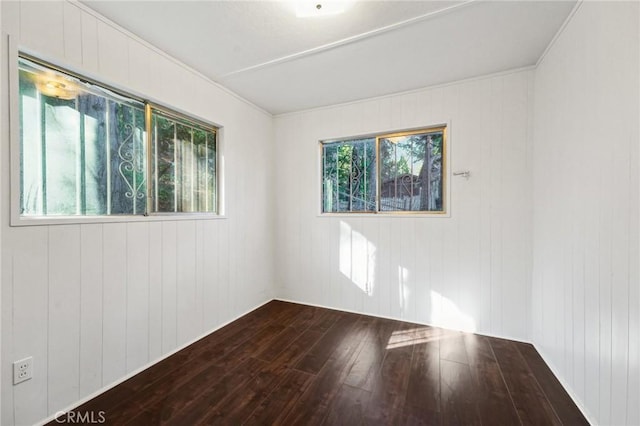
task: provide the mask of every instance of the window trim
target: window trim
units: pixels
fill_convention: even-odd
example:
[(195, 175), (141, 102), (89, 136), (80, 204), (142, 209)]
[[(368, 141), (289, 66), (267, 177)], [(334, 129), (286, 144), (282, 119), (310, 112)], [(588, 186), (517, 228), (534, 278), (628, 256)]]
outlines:
[[(451, 208), (449, 204), (451, 199), (451, 190), (450, 179), (451, 175), (450, 164), (451, 120), (443, 122), (400, 130), (393, 130), (342, 137), (325, 138), (318, 140), (318, 183), (317, 187), (319, 192), (317, 195), (318, 217), (348, 217), (352, 218), (357, 217), (399, 217), (414, 218), (418, 217), (441, 218), (451, 218)], [(351, 212), (347, 211), (335, 212), (323, 212), (323, 146), (328, 143), (364, 139), (375, 139), (376, 163), (376, 169), (379, 174), (380, 167), (380, 139), (392, 137), (405, 136), (430, 132), (443, 131), (443, 154), (442, 158), (443, 168), (443, 188), (442, 192), (443, 202), (443, 211), (387, 211), (380, 210), (381, 180), (376, 175), (376, 211), (367, 212), (363, 211)]]
[[(90, 77), (73, 67), (64, 67), (51, 62), (41, 56), (30, 53), (28, 49), (20, 49), (14, 36), (9, 36), (8, 58), (9, 62), (8, 84), (9, 142), (9, 158), (11, 163), (9, 169), (10, 227), (18, 226), (113, 223), (225, 219), (224, 201), (224, 128), (195, 116), (166, 106), (147, 97), (134, 94), (128, 91), (119, 89)], [(23, 58), (61, 73), (69, 75), (81, 81), (101, 87), (118, 95), (143, 103), (144, 107), (147, 152), (146, 165), (148, 185), (146, 196), (147, 202), (145, 214), (99, 215), (73, 215), (25, 216), (20, 213), (20, 197), (21, 191), (20, 172), (21, 162), (19, 100), (19, 58)], [(151, 125), (150, 116), (153, 109), (177, 119), (186, 120), (213, 132), (216, 136), (216, 212), (154, 212), (150, 210), (149, 198), (153, 196), (149, 189), (152, 175), (152, 163), (149, 159), (153, 152), (148, 148), (152, 140), (149, 132)]]

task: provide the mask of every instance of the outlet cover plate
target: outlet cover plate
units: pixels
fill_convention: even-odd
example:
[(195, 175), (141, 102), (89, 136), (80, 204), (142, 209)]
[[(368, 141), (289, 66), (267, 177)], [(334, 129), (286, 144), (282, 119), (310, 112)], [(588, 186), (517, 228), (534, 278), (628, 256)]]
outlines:
[(13, 363), (13, 384), (15, 385), (25, 381), (31, 379), (33, 374), (33, 357), (28, 357)]

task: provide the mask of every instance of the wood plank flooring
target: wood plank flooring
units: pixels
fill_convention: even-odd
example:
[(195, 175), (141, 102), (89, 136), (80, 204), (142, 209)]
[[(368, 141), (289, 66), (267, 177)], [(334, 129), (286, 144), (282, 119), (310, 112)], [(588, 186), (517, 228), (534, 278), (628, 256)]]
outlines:
[(102, 411), (108, 425), (199, 424), (242, 425), (541, 425), (583, 425), (588, 423), (532, 346), (527, 344), (396, 321), (277, 301), (272, 301), (79, 407), (75, 411), (79, 416)]

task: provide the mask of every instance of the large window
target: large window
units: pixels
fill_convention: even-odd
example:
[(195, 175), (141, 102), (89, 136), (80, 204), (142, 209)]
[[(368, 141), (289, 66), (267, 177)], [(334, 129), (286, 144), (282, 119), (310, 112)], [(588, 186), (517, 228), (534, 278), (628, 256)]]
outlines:
[(358, 139), (321, 142), (322, 156), (322, 213), (367, 213), (390, 212), (436, 213), (441, 214), (445, 212), (446, 158), (446, 128), (443, 126), (408, 132), (378, 135), (374, 137)]
[(216, 128), (193, 119), (160, 109), (140, 100), (120, 94), (94, 83), (90, 83), (36, 61), (20, 57), (19, 62), (20, 177), (20, 214), (24, 217), (59, 216), (138, 215), (157, 213), (198, 212), (217, 213)]

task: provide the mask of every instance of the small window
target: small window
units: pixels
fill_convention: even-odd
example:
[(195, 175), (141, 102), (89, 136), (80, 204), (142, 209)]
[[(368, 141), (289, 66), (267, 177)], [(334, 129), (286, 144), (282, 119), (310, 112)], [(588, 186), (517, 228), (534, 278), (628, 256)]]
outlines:
[(401, 213), (434, 213), (441, 214), (445, 212), (446, 140), (446, 127), (438, 127), (408, 132), (378, 135), (373, 137), (359, 139), (322, 142), (322, 213)]
[(19, 57), (20, 182), (20, 214), (24, 217), (139, 215), (154, 213), (204, 212), (217, 213), (216, 129), (189, 118), (152, 107), (149, 103), (117, 93), (100, 85), (91, 83), (37, 61)]
[(376, 212), (377, 176), (376, 149), (375, 139), (368, 139), (352, 140), (323, 143), (322, 153), (323, 157), (323, 212)]
[(154, 202), (153, 211), (162, 213), (171, 212), (215, 212), (217, 203), (216, 196), (216, 133), (212, 128), (208, 128), (159, 110), (152, 109), (153, 180)]

